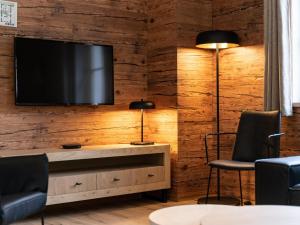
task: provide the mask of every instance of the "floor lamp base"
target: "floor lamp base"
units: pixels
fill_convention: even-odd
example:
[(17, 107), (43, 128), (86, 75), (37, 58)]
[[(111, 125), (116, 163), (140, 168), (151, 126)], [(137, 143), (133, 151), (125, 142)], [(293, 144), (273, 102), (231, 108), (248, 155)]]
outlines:
[[(209, 197), (208, 200), (207, 204), (213, 204), (230, 205), (239, 206), (240, 204), (240, 199), (232, 197), (220, 197), (220, 199), (217, 198), (217, 196), (213, 197)], [(203, 198), (199, 198), (197, 201), (197, 204), (205, 204), (205, 202), (206, 198), (204, 196)], [(248, 205), (249, 204), (248, 202), (244, 202), (244, 205)], [(251, 206), (251, 203), (250, 204)]]
[(143, 141), (136, 141), (129, 143), (132, 145), (154, 145), (154, 142), (147, 141), (143, 142), (145, 141), (141, 142)]

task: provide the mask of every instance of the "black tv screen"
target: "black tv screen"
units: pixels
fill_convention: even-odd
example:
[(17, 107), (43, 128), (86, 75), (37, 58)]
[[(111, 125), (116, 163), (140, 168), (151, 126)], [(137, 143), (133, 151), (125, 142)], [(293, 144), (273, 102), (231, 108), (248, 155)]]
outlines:
[(113, 54), (113, 47), (104, 45), (94, 45), (57, 41), (15, 37), (15, 93), (16, 105), (76, 105), (87, 104), (91, 105), (110, 104), (114, 104)]

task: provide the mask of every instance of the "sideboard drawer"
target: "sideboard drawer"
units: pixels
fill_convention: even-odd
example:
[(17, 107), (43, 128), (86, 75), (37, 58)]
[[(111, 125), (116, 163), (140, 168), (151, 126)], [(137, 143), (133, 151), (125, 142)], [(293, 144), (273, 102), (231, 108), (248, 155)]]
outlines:
[(82, 174), (76, 175), (61, 174), (55, 175), (57, 174), (50, 175), (49, 180), (48, 195), (59, 195), (73, 193), (84, 192), (89, 191), (96, 190), (96, 173), (86, 173)]
[(148, 167), (136, 169), (134, 172), (134, 185), (144, 184), (153, 183), (159, 182), (164, 180), (165, 178), (164, 167), (162, 166), (157, 166), (153, 167)]
[(132, 184), (132, 174), (133, 170), (131, 169), (125, 169), (123, 170), (107, 171), (99, 172), (97, 175), (97, 189), (104, 189), (120, 187), (127, 186), (131, 186)]

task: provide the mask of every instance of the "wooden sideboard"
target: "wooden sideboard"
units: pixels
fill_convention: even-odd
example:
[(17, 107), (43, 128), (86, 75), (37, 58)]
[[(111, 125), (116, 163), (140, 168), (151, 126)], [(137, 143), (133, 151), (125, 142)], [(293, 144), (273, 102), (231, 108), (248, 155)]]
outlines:
[(170, 145), (166, 144), (159, 144), (143, 146), (138, 146), (126, 144), (118, 144), (116, 145), (85, 146), (80, 149), (42, 149), (9, 151), (4, 151), (0, 152), (0, 157), (6, 157), (24, 155), (30, 155), (46, 153), (49, 160), (49, 184), (47, 205), (71, 202), (119, 195), (159, 190), (170, 189)]

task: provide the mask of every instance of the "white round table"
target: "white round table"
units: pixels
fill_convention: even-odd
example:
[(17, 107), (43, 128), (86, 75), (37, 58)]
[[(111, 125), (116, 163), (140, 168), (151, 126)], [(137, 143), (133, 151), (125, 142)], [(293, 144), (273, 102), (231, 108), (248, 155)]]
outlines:
[(177, 206), (165, 208), (152, 212), (149, 217), (150, 223), (152, 225), (300, 225), (300, 207), (294, 206), (244, 206), (209, 205), (183, 205), (181, 206)]

